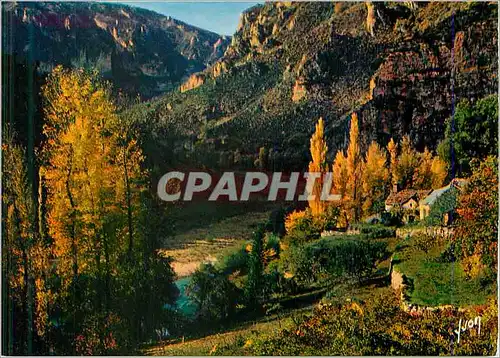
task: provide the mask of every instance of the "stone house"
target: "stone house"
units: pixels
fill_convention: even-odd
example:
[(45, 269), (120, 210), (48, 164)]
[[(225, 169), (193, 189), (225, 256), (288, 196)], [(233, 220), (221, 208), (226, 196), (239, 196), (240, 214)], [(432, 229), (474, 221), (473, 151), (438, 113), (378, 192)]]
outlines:
[(419, 218), (419, 202), (424, 198), (430, 194), (433, 190), (422, 190), (408, 189), (398, 190), (398, 186), (394, 185), (392, 191), (385, 201), (385, 208), (386, 212), (401, 211), (403, 215), (402, 219), (404, 223), (408, 223), (412, 222)]

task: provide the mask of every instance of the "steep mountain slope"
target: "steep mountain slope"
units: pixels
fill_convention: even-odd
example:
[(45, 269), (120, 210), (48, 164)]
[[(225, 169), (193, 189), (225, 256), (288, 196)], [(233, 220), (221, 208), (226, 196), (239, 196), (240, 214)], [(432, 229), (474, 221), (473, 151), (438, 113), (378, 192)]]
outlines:
[(49, 70), (55, 64), (75, 65), (84, 66), (91, 65), (97, 67), (105, 77), (112, 79), (115, 84), (128, 93), (151, 97), (162, 93), (175, 87), (193, 72), (200, 71), (217, 60), (224, 52), (230, 39), (186, 24), (166, 16), (150, 11), (119, 4), (90, 3), (18, 2), (2, 4), (3, 32), (3, 53), (29, 57), (40, 62), (40, 70)]
[(350, 114), (355, 111), (359, 114), (364, 149), (373, 138), (385, 146), (390, 136), (398, 138), (408, 133), (419, 150), (428, 145), (432, 150), (444, 134), (444, 120), (451, 115), (452, 104), (463, 98), (475, 100), (497, 91), (497, 3), (408, 2), (402, 3), (310, 3), (268, 3), (248, 9), (242, 16), (239, 27), (223, 57), (205, 71), (194, 74), (176, 91), (150, 103), (141, 105), (132, 112), (145, 118), (157, 128), (167, 128), (170, 135), (176, 134), (173, 156), (180, 158), (183, 154), (204, 164), (252, 166), (261, 145), (271, 151), (272, 167), (303, 168), (307, 160), (308, 137), (320, 115), (326, 120), (330, 156), (343, 147)]

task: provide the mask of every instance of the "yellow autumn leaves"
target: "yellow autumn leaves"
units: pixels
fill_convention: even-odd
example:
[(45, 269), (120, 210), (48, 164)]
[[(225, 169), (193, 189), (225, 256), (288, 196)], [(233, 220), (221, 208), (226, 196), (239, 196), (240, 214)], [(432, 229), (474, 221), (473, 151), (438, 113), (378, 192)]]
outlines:
[(112, 267), (114, 262), (128, 247), (127, 235), (131, 228), (121, 227), (116, 223), (125, 222), (126, 210), (134, 211), (134, 203), (141, 189), (139, 184), (144, 176), (141, 167), (143, 158), (135, 140), (129, 139), (125, 129), (119, 123), (109, 89), (92, 75), (82, 70), (66, 70), (59, 66), (49, 75), (46, 85), (42, 89), (45, 101), (45, 118), (44, 133), (47, 138), (43, 153), (44, 164), (41, 171), (45, 177), (47, 190), (47, 206), (49, 235), (54, 239), (55, 254), (58, 259), (58, 270), (65, 285), (69, 285), (72, 279), (82, 272), (98, 272), (105, 267)]
[[(423, 153), (419, 153), (413, 148), (409, 136), (404, 136), (399, 146), (392, 138), (387, 146), (387, 151), (374, 141), (370, 143), (364, 156), (361, 151), (358, 114), (353, 113), (350, 120), (349, 141), (346, 151), (340, 150), (336, 153), (331, 169), (333, 173), (333, 192), (341, 196), (341, 202), (350, 221), (359, 221), (362, 216), (367, 216), (383, 210), (383, 203), (391, 188), (391, 184), (397, 184), (401, 188), (430, 189), (442, 186), (447, 176), (447, 168), (445, 162), (438, 157), (432, 155), (426, 147)], [(324, 136), (324, 121), (320, 117), (310, 141), (311, 162), (309, 164), (309, 172), (316, 172), (325, 173), (330, 169), (326, 158), (328, 149)], [(321, 201), (319, 193), (323, 184), (319, 179), (314, 186), (315, 199), (309, 202), (312, 215), (317, 216), (325, 212), (326, 202)], [(301, 214), (297, 212), (292, 214), (287, 218), (289, 227), (295, 222)]]

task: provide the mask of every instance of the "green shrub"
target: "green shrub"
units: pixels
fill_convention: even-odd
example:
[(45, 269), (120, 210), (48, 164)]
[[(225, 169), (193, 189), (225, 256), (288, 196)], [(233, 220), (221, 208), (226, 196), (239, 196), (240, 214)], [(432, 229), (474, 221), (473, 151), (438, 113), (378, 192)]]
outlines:
[(359, 227), (360, 233), (364, 235), (362, 236), (369, 239), (386, 238), (391, 237), (395, 237), (396, 231), (394, 228), (391, 228), (379, 225), (363, 225)]
[(426, 253), (428, 253), (431, 248), (436, 244), (436, 238), (433, 237), (429, 235), (421, 233), (420, 233), (413, 235), (413, 242), (416, 248)]
[(302, 246), (292, 246), (283, 254), (282, 263), (282, 269), (292, 274), (295, 281), (299, 284), (309, 284), (314, 281), (333, 280), (342, 280), (355, 279), (360, 280), (372, 274), (376, 262), (385, 256), (387, 244), (383, 242), (373, 242), (365, 240), (329, 238), (327, 238)]
[(312, 269), (315, 276), (325, 273), (334, 277), (355, 278), (359, 280), (372, 274), (376, 262), (385, 256), (387, 244), (384, 242), (371, 242), (364, 240), (351, 240), (325, 239), (307, 247), (313, 263)]
[(393, 211), (395, 212), (383, 212), (381, 215), (381, 224), (384, 226), (395, 226), (397, 227), (402, 225), (402, 213), (397, 211)]
[(207, 264), (200, 267), (191, 277), (191, 282), (189, 283), (186, 291), (188, 296), (197, 306), (197, 315), (200, 321), (205, 322), (221, 321), (232, 318), (236, 310), (236, 306), (241, 296), (241, 292), (224, 274), (219, 271), (211, 264)]
[(247, 272), (248, 262), (249, 256), (246, 250), (245, 245), (238, 248), (226, 255), (221, 258), (220, 263), (216, 266), (220, 271), (226, 275), (239, 271), (243, 274)]

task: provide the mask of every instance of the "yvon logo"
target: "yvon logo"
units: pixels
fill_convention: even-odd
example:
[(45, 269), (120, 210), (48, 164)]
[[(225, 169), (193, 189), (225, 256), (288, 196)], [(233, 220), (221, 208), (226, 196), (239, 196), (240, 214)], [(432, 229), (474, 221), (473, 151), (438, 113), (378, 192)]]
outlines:
[(462, 326), (462, 319), (459, 320), (459, 324), (457, 329), (453, 331), (457, 334), (458, 338), (457, 343), (461, 343), (460, 342), (461, 333), (465, 332), (467, 330), (474, 329), (472, 328), (477, 327), (477, 332), (479, 336), (481, 332), (481, 318), (482, 317), (478, 316), (473, 320), (468, 320), (464, 321)]

